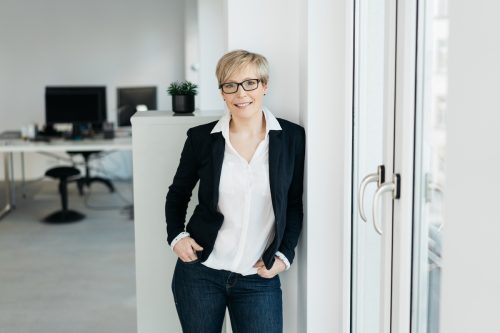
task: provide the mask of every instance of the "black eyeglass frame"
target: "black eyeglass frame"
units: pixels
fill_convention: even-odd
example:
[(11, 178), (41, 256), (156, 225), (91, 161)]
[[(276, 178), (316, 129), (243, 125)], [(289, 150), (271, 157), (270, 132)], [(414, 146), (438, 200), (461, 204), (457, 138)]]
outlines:
[[(219, 89), (221, 89), (223, 93), (228, 94), (233, 94), (237, 92), (240, 86), (245, 91), (252, 91), (257, 89), (259, 85), (260, 81), (261, 82), (263, 81), (260, 79), (248, 79), (239, 83), (235, 82), (226, 82), (219, 85)], [(237, 85), (237, 87), (235, 91), (229, 93), (224, 91), (223, 86), (226, 84), (230, 84), (228, 83), (232, 83)], [(249, 81), (257, 81), (257, 84), (255, 88), (251, 89), (244, 89), (246, 88), (242, 85), (246, 82), (248, 82)]]

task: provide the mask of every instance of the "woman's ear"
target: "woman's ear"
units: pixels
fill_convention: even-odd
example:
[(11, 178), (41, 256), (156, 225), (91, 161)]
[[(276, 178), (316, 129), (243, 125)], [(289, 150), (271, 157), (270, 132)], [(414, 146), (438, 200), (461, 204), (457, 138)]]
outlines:
[(266, 84), (262, 84), (264, 95), (266, 95), (268, 90), (268, 87), (267, 82)]

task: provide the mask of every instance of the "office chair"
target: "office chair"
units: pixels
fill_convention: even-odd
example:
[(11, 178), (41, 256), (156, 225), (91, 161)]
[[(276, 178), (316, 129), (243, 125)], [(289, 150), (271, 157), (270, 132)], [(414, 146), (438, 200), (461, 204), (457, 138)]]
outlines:
[(80, 172), (77, 168), (66, 166), (52, 168), (46, 171), (45, 175), (60, 180), (59, 185), (59, 192), (61, 196), (62, 210), (57, 211), (49, 215), (43, 219), (44, 222), (51, 223), (65, 223), (76, 222), (82, 220), (85, 216), (85, 215), (73, 210), (68, 210), (68, 197), (67, 186), (68, 182), (74, 180), (75, 177), (80, 175)]
[(89, 163), (91, 156), (99, 153), (102, 151), (72, 151), (67, 153), (71, 155), (82, 155), (84, 159), (85, 172), (84, 176), (76, 180), (78, 189), (80, 195), (83, 195), (84, 191), (84, 187), (90, 188), (91, 184), (96, 182), (100, 183), (104, 185), (108, 188), (110, 192), (114, 192), (115, 188), (111, 180), (101, 177), (91, 176), (90, 173)]

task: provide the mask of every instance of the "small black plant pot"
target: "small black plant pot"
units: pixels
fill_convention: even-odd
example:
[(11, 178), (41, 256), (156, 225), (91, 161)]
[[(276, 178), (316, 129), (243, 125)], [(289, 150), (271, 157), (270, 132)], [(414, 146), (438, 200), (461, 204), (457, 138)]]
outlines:
[(180, 113), (190, 113), (194, 111), (195, 109), (195, 96), (193, 95), (173, 95), (172, 98), (172, 108), (173, 112)]

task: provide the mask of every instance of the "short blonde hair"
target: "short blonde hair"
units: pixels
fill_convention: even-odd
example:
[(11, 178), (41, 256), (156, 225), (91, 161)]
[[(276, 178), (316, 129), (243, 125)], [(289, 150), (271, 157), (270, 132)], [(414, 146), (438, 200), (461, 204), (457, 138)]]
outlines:
[(226, 81), (231, 75), (245, 67), (245, 66), (250, 64), (256, 66), (258, 77), (261, 80), (262, 84), (267, 84), (269, 79), (268, 61), (264, 56), (244, 50), (234, 50), (223, 55), (218, 62), (216, 68), (216, 76), (220, 85)]

